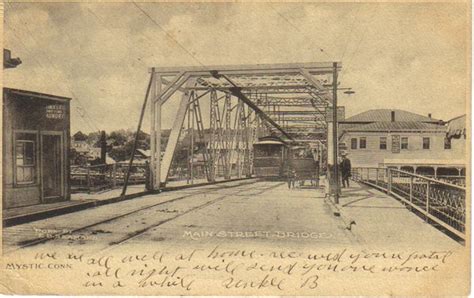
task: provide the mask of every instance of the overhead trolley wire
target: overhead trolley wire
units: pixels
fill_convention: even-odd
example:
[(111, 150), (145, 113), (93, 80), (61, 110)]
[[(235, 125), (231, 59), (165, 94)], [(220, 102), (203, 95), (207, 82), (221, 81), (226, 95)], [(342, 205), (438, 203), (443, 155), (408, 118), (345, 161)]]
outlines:
[[(297, 31), (305, 38), (307, 38), (307, 36), (295, 25), (286, 17), (277, 10), (274, 8), (272, 4), (269, 4), (270, 8), (281, 18), (292, 27)], [(311, 41), (319, 48), (320, 52), (324, 53), (331, 61), (331, 58), (327, 52), (322, 47), (317, 44), (310, 38)]]
[[(342, 55), (340, 60), (343, 61), (344, 57), (345, 57), (346, 51), (348, 47), (348, 45), (352, 37), (352, 32), (354, 31), (356, 20), (357, 22), (357, 17), (360, 11), (362, 3), (361, 5), (360, 3), (356, 13), (354, 15), (354, 19), (350, 27), (351, 27), (351, 30), (349, 32), (344, 48)], [(360, 21), (357, 23), (360, 24)]]
[[(93, 123), (92, 123), (84, 118), (84, 115), (85, 111), (80, 101), (78, 101), (78, 102), (80, 106), (76, 106), (76, 108), (80, 117), (84, 124), (86, 124), (92, 131), (96, 131), (98, 127), (93, 127)], [(35, 55), (31, 55), (33, 54), (28, 50), (27, 49), (26, 45), (21, 41), (22, 40), (14, 35), (12, 36), (17, 40), (19, 44), (24, 50), (26, 52), (33, 58), (40, 67), (44, 67), (44, 65), (35, 58)], [(38, 72), (32, 68), (32, 72), (38, 75)], [(8, 24), (4, 24), (11, 29), (12, 29)]]
[[(79, 111), (79, 109), (83, 111), (83, 113), (79, 112), (79, 115), (86, 124), (94, 131), (98, 131), (99, 129), (94, 120), (90, 117), (79, 98), (72, 89), (72, 88), (66, 85), (66, 88), (70, 91), (79, 106), (75, 108)], [(33, 55), (31, 51), (29, 51), (27, 46), (22, 42), (20, 37), (19, 37), (14, 34), (14, 37), (20, 44), (29, 55), (37, 62), (39, 66), (44, 67), (43, 63), (40, 62), (36, 57), (36, 55)], [(46, 52), (42, 51), (42, 53), (48, 61), (51, 66), (56, 70), (60, 71), (52, 61)], [(33, 35), (25, 23), (26, 34), (30, 36), (30, 37), (34, 42), (37, 46), (39, 48), (37, 40), (33, 36)], [(3, 22), (12, 32), (18, 33), (16, 29), (11, 27), (7, 22)], [(12, 4), (7, 2), (6, 4), (12, 8)], [(90, 120), (88, 122), (84, 117), (84, 115)], [(39, 74), (34, 70), (32, 71), (37, 74)]]
[(365, 24), (364, 30), (363, 30), (359, 40), (355, 49), (350, 57), (350, 58), (346, 64), (345, 62), (346, 67), (341, 71), (340, 77), (342, 78), (342, 74), (343, 75), (348, 72), (352, 65), (351, 64), (354, 58), (359, 51), (360, 46), (365, 37), (368, 30), (367, 29), (374, 17), (377, 11), (378, 5), (379, 4), (375, 3), (373, 8), (372, 13)]
[(188, 54), (191, 58), (202, 66), (204, 66), (204, 64), (194, 55), (182, 44), (170, 34), (156, 21), (144, 10), (139, 6), (136, 2), (132, 1), (132, 4), (144, 15), (154, 24), (170, 39), (181, 48), (184, 52)]

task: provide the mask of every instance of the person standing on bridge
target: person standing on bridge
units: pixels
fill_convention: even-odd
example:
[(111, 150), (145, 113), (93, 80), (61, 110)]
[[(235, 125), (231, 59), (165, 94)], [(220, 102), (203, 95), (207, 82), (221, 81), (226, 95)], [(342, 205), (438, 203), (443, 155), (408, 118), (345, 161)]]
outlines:
[(342, 160), (340, 164), (341, 177), (342, 181), (342, 187), (346, 188), (346, 183), (348, 188), (349, 186), (349, 179), (351, 176), (351, 163), (349, 159), (347, 157), (347, 153), (343, 153), (342, 156)]
[(295, 188), (296, 172), (294, 168), (290, 165), (288, 168), (287, 178), (288, 180), (288, 189), (293, 188), (293, 189)]

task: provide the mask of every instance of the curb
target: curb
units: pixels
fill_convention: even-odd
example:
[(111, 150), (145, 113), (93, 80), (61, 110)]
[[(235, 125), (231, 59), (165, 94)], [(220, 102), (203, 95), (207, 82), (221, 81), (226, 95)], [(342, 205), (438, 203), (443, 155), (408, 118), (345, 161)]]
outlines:
[(40, 220), (52, 217), (71, 213), (105, 205), (128, 200), (152, 194), (157, 194), (164, 192), (180, 190), (190, 188), (199, 187), (238, 181), (249, 180), (259, 178), (245, 178), (240, 178), (222, 181), (218, 181), (210, 183), (206, 182), (190, 185), (188, 185), (165, 187), (160, 190), (149, 190), (126, 195), (114, 197), (103, 200), (97, 200), (82, 202), (78, 202), (77, 204), (51, 209), (15, 216), (2, 219), (3, 227), (9, 227)]
[(326, 197), (325, 197), (324, 201), (330, 208), (333, 213), (333, 215), (340, 218), (343, 222), (346, 228), (350, 231), (351, 231), (352, 227), (350, 227), (354, 224), (356, 224), (354, 219), (348, 218), (343, 212), (341, 207), (330, 200), (330, 198)]

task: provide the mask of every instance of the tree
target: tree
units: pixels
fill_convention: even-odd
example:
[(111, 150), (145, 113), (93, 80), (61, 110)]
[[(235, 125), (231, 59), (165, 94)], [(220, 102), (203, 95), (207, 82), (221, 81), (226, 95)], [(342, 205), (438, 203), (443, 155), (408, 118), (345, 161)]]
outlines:
[(114, 146), (120, 146), (124, 145), (127, 141), (128, 139), (128, 135), (127, 131), (123, 130), (112, 131), (109, 136), (108, 139), (112, 140), (113, 141), (112, 144)]
[(96, 143), (99, 139), (100, 135), (100, 131), (96, 132), (92, 132), (87, 135), (87, 140), (86, 140), (88, 144), (94, 147), (96, 147), (95, 145)]
[(87, 165), (87, 158), (85, 155), (78, 152), (73, 148), (72, 149), (71, 147), (69, 156), (70, 162), (70, 164), (75, 165), (80, 165), (82, 166)]
[(122, 146), (112, 148), (109, 152), (109, 156), (116, 161), (124, 161), (130, 158), (130, 152), (127, 152), (127, 149)]

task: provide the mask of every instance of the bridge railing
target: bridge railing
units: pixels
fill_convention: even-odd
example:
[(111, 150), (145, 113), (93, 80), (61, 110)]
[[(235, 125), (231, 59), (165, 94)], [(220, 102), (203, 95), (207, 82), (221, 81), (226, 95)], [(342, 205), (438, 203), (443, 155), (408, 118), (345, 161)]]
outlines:
[[(71, 166), (70, 180), (71, 184), (71, 190), (73, 193), (82, 192), (86, 192), (91, 193), (104, 190), (117, 188), (123, 185), (129, 163), (123, 162), (113, 164), (92, 165), (86, 166)], [(131, 169), (131, 173), (129, 179), (129, 185), (136, 184), (142, 184), (146, 183), (148, 172), (148, 164), (133, 163)]]
[(391, 168), (377, 168), (365, 167), (365, 168), (352, 168), (352, 178), (355, 180), (377, 188), (395, 197), (408, 206), (410, 210), (423, 216), (427, 222), (438, 225), (459, 237), (465, 240), (466, 204), (466, 188), (461, 186), (431, 178)]

